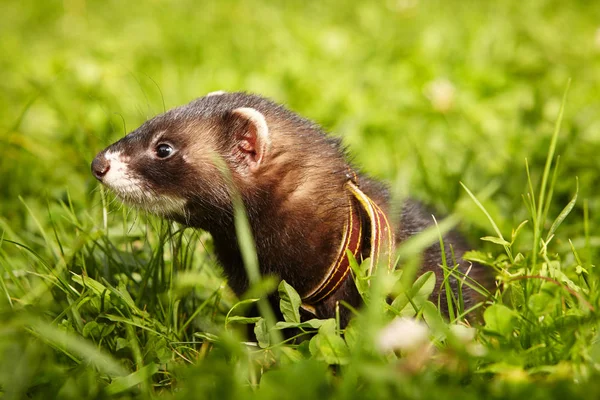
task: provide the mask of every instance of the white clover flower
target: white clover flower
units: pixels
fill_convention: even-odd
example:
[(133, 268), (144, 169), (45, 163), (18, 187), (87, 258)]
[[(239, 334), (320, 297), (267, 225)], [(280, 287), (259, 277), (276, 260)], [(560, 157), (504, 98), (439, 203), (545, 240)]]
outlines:
[(396, 318), (380, 331), (376, 339), (377, 348), (382, 352), (387, 352), (393, 350), (409, 351), (418, 349), (424, 344), (428, 342), (429, 333), (429, 329), (427, 325), (420, 321), (408, 318)]
[(454, 85), (447, 79), (441, 78), (430, 82), (425, 86), (424, 91), (425, 96), (429, 99), (432, 105), (435, 110), (443, 113), (449, 111), (453, 107), (455, 100), (455, 95), (456, 91)]
[(450, 330), (455, 337), (461, 342), (466, 344), (473, 341), (475, 337), (476, 329), (462, 325), (451, 325)]
[(481, 343), (477, 343), (473, 342), (473, 343), (468, 344), (466, 348), (469, 354), (476, 357), (484, 357), (488, 353), (486, 348)]

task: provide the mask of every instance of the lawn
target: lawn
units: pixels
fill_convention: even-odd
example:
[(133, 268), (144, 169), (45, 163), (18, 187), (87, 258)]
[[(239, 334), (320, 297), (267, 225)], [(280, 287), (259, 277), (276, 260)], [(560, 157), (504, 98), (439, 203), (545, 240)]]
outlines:
[[(194, 398), (348, 398), (363, 399), (600, 398), (600, 272), (596, 267), (600, 249), (600, 156), (600, 2), (544, 0), (490, 2), (471, 0), (305, 1), (162, 1), (133, 2), (77, 0), (51, 1), (2, 1), (0, 21), (0, 257), (0, 399)], [(156, 114), (215, 90), (258, 92), (284, 104), (343, 139), (356, 163), (369, 173), (389, 183), (396, 198), (413, 197), (434, 208), (439, 221), (455, 222), (472, 247), (468, 258), (486, 265), (497, 277), (498, 289), (489, 295), (482, 318), (466, 323), (462, 315), (444, 319), (428, 299), (432, 277), (403, 274), (397, 285), (388, 277), (376, 275), (365, 295), (366, 304), (347, 329), (341, 330), (335, 319), (298, 323), (293, 290), (282, 285), (286, 320), (274, 325), (265, 319), (243, 317), (254, 299), (279, 288), (276, 281), (265, 276), (242, 300), (233, 295), (214, 258), (210, 235), (171, 224), (123, 206), (95, 182), (89, 166), (96, 153)], [(415, 317), (418, 323), (402, 329), (424, 331), (425, 339), (393, 351), (381, 349), (381, 338), (394, 316)], [(438, 235), (434, 233), (399, 249), (407, 267), (415, 264), (412, 251)], [(282, 342), (287, 326), (295, 327), (304, 340)], [(249, 325), (259, 341), (244, 335)], [(397, 301), (385, 302), (392, 292)]]

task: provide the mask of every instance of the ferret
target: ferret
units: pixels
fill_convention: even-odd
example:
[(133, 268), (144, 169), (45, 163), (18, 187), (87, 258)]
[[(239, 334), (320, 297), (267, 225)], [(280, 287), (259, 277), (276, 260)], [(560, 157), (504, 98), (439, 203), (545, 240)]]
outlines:
[[(234, 195), (242, 200), (254, 239), (261, 273), (283, 279), (295, 288), (303, 300), (303, 319), (335, 317), (336, 303), (343, 300), (355, 308), (361, 306), (361, 297), (349, 271), (347, 248), (359, 259), (375, 256), (373, 246), (380, 246), (376, 236), (386, 236), (395, 246), (431, 225), (432, 219), (417, 202), (408, 200), (397, 215), (391, 214), (390, 193), (384, 184), (355, 169), (350, 163), (340, 139), (328, 135), (315, 123), (266, 98), (254, 94), (215, 92), (156, 116), (98, 154), (90, 165), (93, 175), (126, 203), (190, 227), (208, 231), (213, 237), (216, 255), (226, 274), (230, 287), (240, 296), (249, 286), (237, 240), (234, 219)], [(462, 272), (477, 280), (486, 276), (482, 265), (467, 265), (461, 258), (466, 246), (458, 235), (451, 232), (445, 236), (446, 259), (452, 264), (451, 246)], [(440, 291), (443, 304), (446, 296), (439, 286), (443, 280), (441, 247), (437, 244), (427, 248), (422, 255), (422, 271), (433, 271), (436, 276), (435, 298)], [(373, 217), (349, 187), (361, 192), (385, 224), (374, 226)], [(472, 304), (479, 296), (466, 286), (463, 292), (466, 306)], [(342, 324), (348, 321), (351, 312), (340, 306)]]

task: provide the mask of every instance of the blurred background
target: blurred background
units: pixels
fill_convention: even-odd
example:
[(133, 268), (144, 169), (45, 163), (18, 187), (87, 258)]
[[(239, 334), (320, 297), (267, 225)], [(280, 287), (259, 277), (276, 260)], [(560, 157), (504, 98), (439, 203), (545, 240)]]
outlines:
[[(401, 398), (423, 394), (435, 399), (460, 397), (466, 387), (487, 393), (495, 371), (540, 397), (538, 384), (546, 375), (583, 383), (575, 388), (587, 397), (600, 361), (597, 315), (588, 313), (599, 304), (594, 264), (600, 248), (600, 156), (600, 1), (519, 0), (241, 1), (0, 0), (0, 398), (94, 398), (130, 390), (148, 399), (152, 393), (195, 398), (213, 390), (221, 399), (257, 383), (257, 367), (271, 368), (269, 347), (253, 353), (228, 337), (225, 319), (236, 299), (227, 289), (210, 254), (211, 242), (206, 234), (171, 232), (169, 227), (104, 197), (89, 168), (96, 153), (158, 113), (215, 90), (256, 92), (276, 100), (342, 137), (356, 163), (367, 172), (390, 183), (396, 197), (416, 197), (441, 215), (456, 213), (477, 257), (504, 269), (505, 275), (548, 274), (561, 280), (513, 280), (511, 293), (497, 303), (481, 337), (489, 339), (488, 372), (480, 370), (480, 354), (467, 359), (470, 367), (456, 363), (457, 374), (438, 378), (436, 362), (423, 369), (423, 379), (410, 380), (410, 369), (390, 368), (387, 361), (378, 370), (368, 370), (373, 360), (357, 357), (352, 364), (375, 398)], [(508, 263), (503, 247), (479, 238), (496, 234), (487, 218), (460, 185), (461, 181), (479, 198), (507, 240), (522, 221), (532, 219), (526, 202), (529, 189), (526, 159), (534, 192), (538, 193), (551, 139), (569, 81), (564, 117), (557, 143), (558, 169), (550, 177), (553, 198), (544, 213), (545, 234), (579, 188), (577, 201), (536, 264), (533, 254), (532, 223), (526, 224), (512, 250), (516, 261)], [(281, 398), (282, 390), (306, 398), (323, 397), (323, 388), (334, 383), (350, 394), (364, 399), (353, 374), (349, 380), (308, 356), (309, 349), (283, 348), (295, 363), (271, 378), (272, 398)], [(576, 293), (589, 294), (589, 302), (573, 303)], [(529, 367), (531, 386), (521, 385)], [(493, 398), (478, 392), (471, 398)]]
[(459, 212), (474, 246), (478, 237), (490, 232), (489, 224), (458, 184), (460, 180), (479, 196), (505, 234), (529, 216), (521, 195), (527, 192), (526, 157), (529, 163), (534, 184), (538, 183), (567, 82), (572, 79), (557, 151), (561, 158), (550, 215), (552, 219), (575, 193), (575, 177), (579, 177), (580, 198), (562, 235), (575, 239), (583, 234), (583, 204), (587, 200), (591, 222), (600, 222), (598, 187), (600, 122), (600, 2), (544, 0), (491, 2), (479, 1), (392, 0), (371, 2), (336, 1), (152, 1), (138, 2), (69, 0), (59, 1), (4, 1), (0, 3), (0, 144), (0, 218), (6, 236), (20, 237), (24, 242), (40, 242), (38, 226), (48, 227), (48, 209), (60, 213), (69, 199), (73, 213), (100, 222), (101, 206), (89, 165), (96, 152), (156, 114), (215, 90), (242, 90), (263, 94), (316, 121), (333, 134), (342, 136), (356, 162), (373, 175), (389, 181), (398, 195), (417, 197), (442, 213)]

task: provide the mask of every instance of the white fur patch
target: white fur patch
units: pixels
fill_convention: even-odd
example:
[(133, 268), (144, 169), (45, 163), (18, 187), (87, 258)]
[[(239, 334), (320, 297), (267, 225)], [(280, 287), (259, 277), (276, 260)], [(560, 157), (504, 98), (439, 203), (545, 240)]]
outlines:
[(222, 90), (217, 90), (219, 91), (214, 91), (207, 94), (206, 95), (205, 97), (208, 97), (213, 96), (226, 94), (228, 92), (226, 92)]
[(166, 215), (175, 214), (185, 216), (185, 205), (187, 204), (187, 200), (163, 195), (158, 196), (160, 197), (155, 197), (146, 202), (138, 205), (142, 208), (152, 213), (159, 215)]
[(124, 156), (119, 152), (106, 151), (105, 157), (110, 163), (110, 168), (104, 177), (102, 181), (108, 187), (120, 198), (126, 203), (143, 209), (155, 214), (160, 215), (174, 214), (183, 215), (187, 201), (183, 199), (156, 193), (143, 184), (143, 180), (135, 175), (134, 171), (129, 168), (128, 163), (129, 157)]
[(138, 186), (140, 182), (135, 182), (130, 175), (127, 162), (124, 159), (119, 152), (115, 152), (107, 151), (104, 156), (106, 160), (110, 162), (110, 166), (109, 170), (103, 178), (103, 182), (112, 189), (117, 190), (136, 190), (129, 187), (133, 185)]

